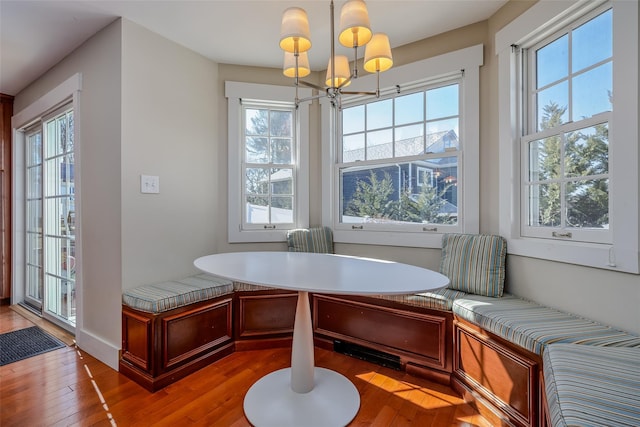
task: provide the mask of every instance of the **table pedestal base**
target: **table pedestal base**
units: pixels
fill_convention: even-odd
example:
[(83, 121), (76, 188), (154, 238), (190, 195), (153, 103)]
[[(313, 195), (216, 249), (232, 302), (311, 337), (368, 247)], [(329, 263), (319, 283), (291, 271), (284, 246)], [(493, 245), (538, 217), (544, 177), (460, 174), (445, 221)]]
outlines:
[(314, 387), (309, 393), (296, 393), (291, 388), (291, 368), (285, 368), (267, 375), (256, 382), (248, 391), (244, 400), (244, 412), (251, 424), (257, 427), (316, 427), (343, 427), (353, 420), (359, 409), (360, 403), (359, 393), (351, 381), (337, 372), (323, 368), (314, 368)]

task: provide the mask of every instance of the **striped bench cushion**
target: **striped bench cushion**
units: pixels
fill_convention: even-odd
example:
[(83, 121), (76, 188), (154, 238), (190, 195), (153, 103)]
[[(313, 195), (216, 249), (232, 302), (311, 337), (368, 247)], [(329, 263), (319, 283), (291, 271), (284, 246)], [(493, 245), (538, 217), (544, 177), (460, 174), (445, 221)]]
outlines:
[(327, 227), (313, 227), (306, 229), (293, 229), (288, 231), (287, 234), (288, 252), (294, 252), (328, 253), (334, 253), (333, 236), (331, 228)]
[(571, 344), (554, 344), (547, 347), (543, 355), (543, 372), (550, 419), (552, 427), (567, 426), (640, 426), (640, 348), (601, 348)]
[(444, 234), (442, 240), (442, 253), (440, 267), (440, 272), (450, 279), (449, 288), (473, 294), (495, 297), (502, 296), (504, 288), (506, 256), (506, 241), (503, 237), (494, 235), (454, 234)]
[(178, 280), (139, 286), (125, 291), (122, 298), (123, 303), (132, 308), (149, 313), (159, 313), (227, 294), (234, 292), (232, 281), (207, 274), (200, 274)]
[(233, 282), (233, 289), (234, 291), (245, 292), (251, 292), (267, 290), (275, 290), (279, 288), (276, 288), (259, 285), (256, 285), (242, 282)]
[(388, 300), (411, 306), (447, 311), (451, 311), (452, 305), (455, 299), (466, 296), (468, 293), (448, 288), (442, 288), (431, 291), (417, 294), (393, 295), (377, 295), (373, 297)]
[(531, 302), (505, 293), (503, 297), (497, 298), (469, 295), (455, 300), (452, 306), (454, 314), (479, 326), (507, 340), (535, 353), (541, 355), (545, 346), (554, 343), (573, 343), (597, 346), (626, 347), (640, 347), (640, 337), (603, 325), (599, 323)]

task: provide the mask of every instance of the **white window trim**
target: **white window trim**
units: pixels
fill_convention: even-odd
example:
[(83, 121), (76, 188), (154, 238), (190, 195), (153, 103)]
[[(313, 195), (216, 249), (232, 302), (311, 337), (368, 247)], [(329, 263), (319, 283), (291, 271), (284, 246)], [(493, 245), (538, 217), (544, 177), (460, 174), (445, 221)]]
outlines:
[[(461, 233), (479, 233), (479, 68), (483, 63), (483, 44), (474, 46), (394, 68), (380, 75), (380, 88), (393, 88), (397, 84), (404, 86), (413, 85), (420, 82), (428, 82), (442, 76), (446, 76), (464, 70), (463, 82), (460, 87), (461, 93), (460, 113), (461, 119), (460, 138), (464, 143), (460, 154), (459, 175), (464, 181), (463, 188), (459, 195), (462, 201), (461, 224)], [(322, 218), (323, 224), (334, 228), (334, 242), (416, 247), (440, 248), (443, 232), (426, 231), (413, 233), (404, 232), (357, 230), (346, 230), (335, 227), (339, 218), (335, 218), (337, 189), (336, 174), (336, 157), (337, 119), (334, 111), (327, 99), (321, 99), (322, 165)], [(376, 87), (376, 77), (373, 73), (356, 79), (347, 90), (354, 91), (366, 91)]]
[[(250, 230), (242, 228), (242, 217), (243, 213), (241, 183), (242, 168), (241, 135), (241, 99), (248, 99), (262, 101), (293, 102), (296, 96), (294, 87), (288, 87), (228, 81), (225, 84), (225, 95), (228, 101), (228, 238), (230, 243), (272, 242), (286, 241), (286, 229), (279, 227), (275, 229)], [(295, 227), (307, 227), (309, 223), (309, 128), (309, 108), (308, 103), (303, 103), (298, 106), (297, 133), (298, 148), (296, 150), (296, 187), (294, 191), (296, 207)], [(298, 89), (300, 99), (311, 95), (311, 89)]]
[(578, 11), (583, 12), (597, 8), (605, 2), (580, 0), (568, 2), (539, 2), (498, 32), (495, 38), (496, 52), (498, 56), (499, 158), (499, 233), (508, 240), (508, 252), (512, 254), (638, 274), (640, 263), (639, 197), (638, 107), (638, 3), (621, 0), (612, 1), (613, 6), (614, 106), (611, 120), (610, 137), (614, 143), (610, 151), (610, 186), (612, 205), (610, 213), (611, 219), (612, 244), (593, 244), (547, 239), (525, 238), (520, 235), (520, 146), (517, 142), (519, 138), (519, 107), (517, 103), (518, 79), (516, 73), (515, 55), (512, 51), (512, 45), (526, 46), (547, 35), (570, 22)]

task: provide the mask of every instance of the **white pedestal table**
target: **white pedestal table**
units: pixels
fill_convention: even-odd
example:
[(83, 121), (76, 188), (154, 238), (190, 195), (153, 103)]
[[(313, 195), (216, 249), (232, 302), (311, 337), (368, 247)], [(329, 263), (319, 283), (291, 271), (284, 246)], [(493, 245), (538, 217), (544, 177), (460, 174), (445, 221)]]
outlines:
[(208, 255), (195, 260), (194, 265), (202, 271), (240, 282), (297, 291), (298, 295), (293, 337), (291, 367), (276, 371), (261, 378), (247, 392), (244, 402), (244, 412), (250, 422), (256, 427), (315, 427), (346, 426), (359, 411), (360, 397), (356, 388), (350, 380), (335, 371), (315, 366), (312, 324), (308, 292), (350, 295), (370, 295), (418, 293), (446, 286), (450, 282), (446, 276), (425, 268), (389, 261), (340, 255), (294, 252), (238, 252)]

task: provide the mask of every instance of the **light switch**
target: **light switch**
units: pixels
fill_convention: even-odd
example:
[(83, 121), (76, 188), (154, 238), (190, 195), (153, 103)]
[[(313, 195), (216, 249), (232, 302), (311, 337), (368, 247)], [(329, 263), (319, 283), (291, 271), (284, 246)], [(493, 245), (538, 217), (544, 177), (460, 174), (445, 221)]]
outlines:
[(159, 177), (157, 176), (141, 175), (141, 193), (159, 193)]

